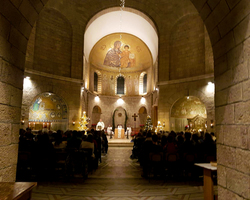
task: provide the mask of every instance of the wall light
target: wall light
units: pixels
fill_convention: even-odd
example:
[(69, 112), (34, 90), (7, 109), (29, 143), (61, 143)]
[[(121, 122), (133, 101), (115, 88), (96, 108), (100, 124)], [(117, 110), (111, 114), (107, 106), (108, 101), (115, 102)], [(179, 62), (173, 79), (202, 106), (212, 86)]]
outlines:
[(24, 125), (24, 122), (26, 121), (22, 120), (21, 121), (21, 125)]
[(209, 81), (206, 89), (208, 93), (209, 91), (210, 93), (214, 92), (214, 87), (215, 89), (214, 83), (210, 82)]
[(74, 122), (73, 120), (72, 125), (75, 125), (75, 121)]
[(95, 98), (95, 102), (99, 102), (100, 100), (99, 96), (97, 95)]
[(124, 102), (122, 98), (120, 97), (117, 101), (118, 104), (123, 104)]
[(211, 121), (210, 126), (212, 129), (214, 127), (214, 123), (212, 119)]
[(24, 79), (23, 86), (25, 90), (25, 88), (29, 88), (33, 85), (32, 84), (31, 80), (29, 76), (26, 76)]
[(142, 104), (145, 104), (146, 103), (146, 99), (142, 96), (141, 101)]

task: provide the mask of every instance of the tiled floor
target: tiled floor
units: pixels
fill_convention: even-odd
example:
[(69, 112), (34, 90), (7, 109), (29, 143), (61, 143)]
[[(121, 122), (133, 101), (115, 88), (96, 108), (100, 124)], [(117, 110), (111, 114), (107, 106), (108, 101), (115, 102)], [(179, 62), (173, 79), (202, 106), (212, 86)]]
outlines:
[(102, 162), (94, 173), (90, 175), (88, 179), (84, 181), (83, 179), (77, 178), (72, 182), (68, 182), (38, 183), (38, 186), (33, 191), (32, 196), (32, 200), (73, 200), (96, 199), (109, 199), (113, 200), (120, 199), (124, 200), (127, 199), (138, 199), (142, 200), (146, 199), (149, 200), (154, 199), (161, 200), (159, 199), (174, 200), (203, 200), (203, 195), (202, 182), (188, 182), (190, 183), (176, 181), (152, 180), (151, 181), (141, 178), (141, 168), (136, 161), (129, 158), (131, 154), (132, 147), (110, 147), (107, 155), (102, 157)]

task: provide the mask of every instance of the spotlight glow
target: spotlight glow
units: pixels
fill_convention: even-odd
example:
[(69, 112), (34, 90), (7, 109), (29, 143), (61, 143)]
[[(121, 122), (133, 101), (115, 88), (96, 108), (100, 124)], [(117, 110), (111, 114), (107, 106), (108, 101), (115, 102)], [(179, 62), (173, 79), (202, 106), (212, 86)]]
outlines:
[(141, 103), (144, 104), (146, 103), (146, 100), (143, 96), (141, 99)]
[(214, 83), (210, 82), (209, 81), (206, 89), (208, 91), (206, 92), (213, 93), (215, 88)]
[(32, 87), (32, 83), (30, 77), (25, 77), (24, 80), (23, 85), (24, 89), (27, 88), (28, 88)]
[(124, 102), (122, 98), (119, 98), (117, 101), (118, 104), (123, 104)]
[(100, 100), (99, 96), (96, 96), (95, 98), (95, 102), (99, 102)]

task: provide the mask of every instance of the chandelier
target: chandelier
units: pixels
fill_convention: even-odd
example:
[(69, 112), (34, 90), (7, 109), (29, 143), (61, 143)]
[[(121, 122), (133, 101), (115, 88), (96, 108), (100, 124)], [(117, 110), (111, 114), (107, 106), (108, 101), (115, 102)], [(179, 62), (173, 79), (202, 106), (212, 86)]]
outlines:
[[(120, 0), (120, 41), (122, 38), (122, 29), (123, 15), (123, 10), (125, 7), (125, 0)], [(119, 77), (121, 77), (121, 67), (119, 67)]]

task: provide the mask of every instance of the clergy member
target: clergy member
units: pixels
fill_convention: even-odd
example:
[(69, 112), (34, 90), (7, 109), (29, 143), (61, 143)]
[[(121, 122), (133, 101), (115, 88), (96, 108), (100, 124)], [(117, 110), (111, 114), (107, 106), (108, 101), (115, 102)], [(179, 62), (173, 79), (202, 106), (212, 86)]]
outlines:
[(101, 118), (100, 121), (97, 123), (96, 128), (97, 131), (100, 131), (104, 130), (105, 126), (103, 121), (102, 120)]

